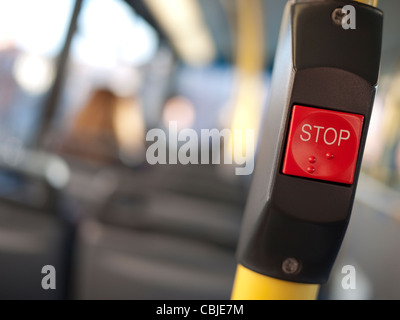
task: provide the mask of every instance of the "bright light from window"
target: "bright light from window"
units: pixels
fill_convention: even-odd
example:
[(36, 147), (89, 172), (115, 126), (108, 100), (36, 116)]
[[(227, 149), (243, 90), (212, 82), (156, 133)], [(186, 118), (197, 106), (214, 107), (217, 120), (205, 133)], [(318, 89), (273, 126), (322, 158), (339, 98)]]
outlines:
[(63, 43), (72, 11), (73, 0), (56, 0), (0, 0), (0, 42), (13, 42), (19, 48), (25, 51), (38, 55), (53, 57), (57, 55)]
[(14, 64), (13, 73), (16, 80), (19, 85), (26, 91), (33, 94), (39, 94), (43, 93), (48, 90), (55, 77), (55, 69), (53, 64), (48, 60), (42, 57), (30, 54), (20, 54)]
[(141, 65), (149, 61), (155, 53), (158, 45), (158, 40), (157, 35), (153, 28), (144, 21), (141, 17), (137, 16), (129, 5), (119, 0), (88, 0), (86, 1), (81, 13), (78, 32), (74, 41), (72, 51), (75, 58), (84, 63), (91, 66), (105, 68), (113, 68), (119, 64)]

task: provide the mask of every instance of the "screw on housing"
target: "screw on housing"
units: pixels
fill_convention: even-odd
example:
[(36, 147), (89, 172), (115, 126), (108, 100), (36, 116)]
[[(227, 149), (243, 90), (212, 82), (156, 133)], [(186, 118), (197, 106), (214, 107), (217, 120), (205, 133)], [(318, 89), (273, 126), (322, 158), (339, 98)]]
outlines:
[(333, 22), (337, 25), (340, 26), (342, 26), (342, 22), (345, 15), (342, 10), (342, 8), (336, 8), (332, 13), (331, 17)]
[(284, 260), (282, 264), (282, 270), (287, 274), (294, 274), (299, 272), (301, 268), (300, 262), (297, 259), (293, 258), (288, 258)]

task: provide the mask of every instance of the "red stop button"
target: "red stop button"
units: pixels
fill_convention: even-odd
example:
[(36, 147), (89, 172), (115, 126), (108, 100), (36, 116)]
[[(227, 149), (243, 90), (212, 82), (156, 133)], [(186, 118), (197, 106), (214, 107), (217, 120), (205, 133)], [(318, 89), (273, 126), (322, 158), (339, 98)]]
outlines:
[(342, 183), (347, 184), (353, 183), (363, 124), (364, 117), (360, 115), (302, 106), (294, 105), (292, 113), (290, 127), (283, 167), (284, 174)]

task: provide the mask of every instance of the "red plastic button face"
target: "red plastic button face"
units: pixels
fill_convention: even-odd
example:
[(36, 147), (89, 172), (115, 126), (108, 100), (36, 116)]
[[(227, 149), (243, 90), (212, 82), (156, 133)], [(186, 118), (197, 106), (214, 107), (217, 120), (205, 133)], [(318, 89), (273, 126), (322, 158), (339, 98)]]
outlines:
[(283, 167), (284, 174), (335, 182), (349, 184), (353, 183), (361, 136), (364, 117), (360, 115), (295, 105), (293, 108), (289, 133)]

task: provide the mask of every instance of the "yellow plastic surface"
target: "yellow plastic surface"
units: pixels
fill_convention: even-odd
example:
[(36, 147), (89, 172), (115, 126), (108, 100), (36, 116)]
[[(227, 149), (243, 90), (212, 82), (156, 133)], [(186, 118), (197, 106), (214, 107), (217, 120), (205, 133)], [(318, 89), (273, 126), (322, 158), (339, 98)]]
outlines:
[(355, 1), (370, 5), (376, 7), (377, 7), (378, 3), (378, 0), (355, 0)]
[(232, 300), (316, 300), (318, 294), (319, 286), (320, 285), (295, 283), (276, 279), (263, 275), (257, 273), (246, 268), (241, 265), (238, 265), (232, 293)]

